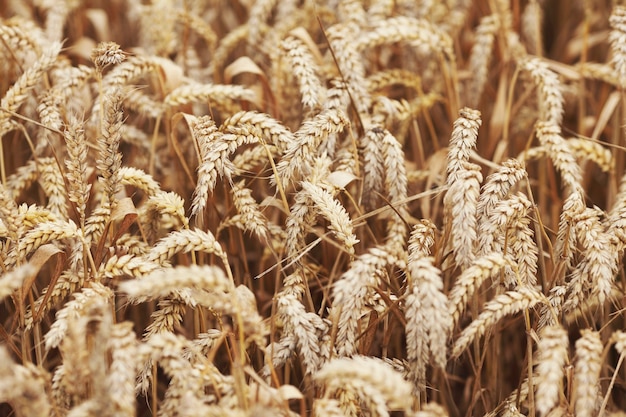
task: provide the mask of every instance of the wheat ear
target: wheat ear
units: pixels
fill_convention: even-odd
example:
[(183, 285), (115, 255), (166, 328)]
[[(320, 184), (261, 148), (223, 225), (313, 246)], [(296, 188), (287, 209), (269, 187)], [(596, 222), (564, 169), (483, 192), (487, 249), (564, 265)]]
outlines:
[(613, 54), (611, 62), (616, 72), (620, 87), (623, 88), (626, 86), (626, 53), (623, 46), (626, 41), (626, 8), (622, 5), (615, 5), (609, 19), (610, 25), (612, 30), (609, 33), (609, 40), (611, 45), (611, 49)]
[(540, 303), (546, 303), (547, 299), (540, 293), (530, 287), (519, 287), (514, 291), (509, 291), (503, 294), (497, 296), (492, 300), (486, 303), (478, 318), (470, 323), (468, 327), (464, 329), (456, 341), (452, 351), (452, 357), (456, 358), (460, 356), (473, 340), (483, 335), (499, 321), (506, 316), (531, 308)]
[(355, 42), (360, 32), (358, 25), (353, 22), (349, 22), (335, 24), (326, 30), (329, 44), (332, 49), (340, 71), (353, 99), (358, 113), (362, 115), (368, 115), (372, 102), (372, 96), (366, 88), (366, 70), (357, 46)]
[(323, 91), (322, 85), (318, 76), (319, 70), (313, 55), (302, 40), (295, 36), (290, 35), (281, 42), (281, 49), (283, 54), (285, 54), (290, 66), (292, 73), (298, 81), (303, 106), (305, 111), (312, 111), (321, 107), (321, 103), (320, 96)]
[(473, 263), (477, 250), (477, 205), (479, 200), (480, 190), (480, 184), (482, 181), (482, 175), (480, 171), (480, 166), (467, 162), (463, 162), (461, 168), (454, 173), (454, 180), (451, 184), (446, 195), (445, 200), (447, 207), (446, 212), (450, 213), (451, 220), (447, 220), (451, 223), (452, 246), (456, 262), (463, 270)]
[(310, 172), (310, 167), (316, 165), (312, 162), (317, 153), (318, 146), (327, 139), (330, 134), (342, 132), (346, 126), (350, 126), (350, 122), (344, 113), (336, 109), (325, 109), (314, 117), (312, 120), (305, 121), (294, 135), (294, 141), (289, 147), (276, 167), (278, 178), (273, 179), (276, 181), (281, 181), (285, 189), (290, 182), (297, 182), (305, 178)]
[(44, 338), (45, 342), (45, 346), (47, 350), (56, 347), (62, 342), (66, 335), (70, 326), (70, 321), (75, 320), (86, 314), (86, 310), (92, 306), (102, 302), (107, 303), (115, 297), (112, 290), (100, 284), (92, 282), (89, 287), (85, 287), (81, 291), (74, 294), (74, 299), (65, 304), (63, 308), (57, 312), (55, 322), (51, 325), (50, 329)]
[(75, 203), (79, 216), (79, 221), (82, 228), (84, 228), (85, 222), (85, 212), (91, 186), (87, 181), (87, 145), (82, 124), (75, 118), (70, 118), (68, 126), (64, 133), (69, 158), (66, 160), (67, 172), (67, 176), (69, 184), (69, 200)]
[(348, 213), (342, 205), (336, 200), (328, 189), (308, 181), (303, 181), (301, 184), (302, 190), (305, 194), (307, 199), (311, 201), (321, 215), (329, 221), (329, 228), (341, 242), (349, 254), (354, 254), (354, 247), (358, 242), (358, 240), (353, 232), (353, 225)]
[(111, 360), (108, 370), (108, 374), (106, 378), (107, 396), (111, 403), (116, 415), (123, 416), (134, 417), (136, 412), (135, 395), (135, 382), (141, 361), (138, 360), (138, 354), (139, 344), (133, 330), (133, 326), (131, 322), (123, 322), (112, 326), (109, 339), (106, 345), (111, 356)]
[(489, 254), (476, 258), (470, 267), (464, 270), (457, 279), (449, 294), (449, 306), (450, 312), (456, 324), (465, 310), (466, 305), (468, 301), (486, 279), (495, 277), (506, 265), (510, 265), (510, 260), (507, 260), (500, 252)]
[[(314, 379), (329, 392), (335, 392), (339, 390), (354, 391), (363, 400), (371, 400), (378, 405), (386, 406), (393, 410), (408, 410), (411, 406), (411, 385), (396, 371), (382, 360), (376, 358), (361, 356), (357, 356), (353, 358), (341, 358), (332, 360), (325, 365), (314, 375)], [(379, 414), (388, 415), (387, 411)], [(375, 414), (377, 410), (369, 410)]]
[(371, 30), (358, 38), (357, 45), (358, 50), (361, 51), (367, 48), (374, 48), (381, 45), (394, 43), (404, 41), (416, 46), (426, 46), (437, 52), (442, 52), (450, 61), (454, 62), (455, 58), (452, 40), (449, 35), (425, 19), (418, 19), (411, 17), (403, 16), (399, 16), (375, 22)]
[(209, 289), (213, 291), (224, 291), (232, 289), (232, 283), (221, 269), (210, 265), (198, 266), (178, 266), (174, 268), (162, 270), (157, 270), (138, 279), (125, 282), (120, 285), (120, 290), (126, 293), (134, 303), (142, 302), (147, 299), (155, 299), (164, 297), (176, 291), (180, 288)]
[(7, 273), (0, 277), (0, 301), (13, 293), (17, 289), (22, 287), (23, 282), (37, 272), (35, 268), (30, 264), (26, 263)]
[(384, 267), (395, 262), (397, 258), (384, 248), (374, 247), (354, 260), (349, 268), (333, 286), (332, 295), (333, 304), (330, 315), (338, 330), (335, 342), (339, 357), (352, 356), (357, 353), (357, 337), (359, 333), (359, 320), (367, 301), (371, 299), (373, 290), (379, 283), (379, 274)]
[(281, 292), (277, 297), (277, 306), (279, 317), (281, 317), (284, 324), (283, 337), (293, 337), (295, 341), (297, 349), (302, 357), (302, 362), (305, 368), (307, 374), (315, 374), (329, 358), (329, 354), (328, 350), (324, 348), (324, 339), (330, 337), (328, 324), (324, 321), (315, 313), (306, 312), (305, 307), (297, 297), (293, 294)]
[(362, 204), (366, 210), (372, 210), (378, 207), (379, 196), (383, 191), (384, 168), (383, 164), (382, 145), (380, 138), (381, 129), (372, 128), (367, 130), (359, 142), (362, 144), (363, 176), (363, 189)]
[(537, 348), (538, 359), (536, 368), (537, 376), (536, 384), (535, 403), (537, 410), (541, 416), (546, 416), (554, 407), (558, 405), (559, 397), (563, 388), (563, 379), (565, 372), (564, 368), (568, 360), (568, 348), (569, 342), (567, 332), (564, 328), (558, 325), (544, 327), (541, 332)]
[(11, 114), (17, 112), (21, 104), (28, 98), (28, 94), (37, 84), (45, 72), (49, 70), (55, 62), (61, 50), (61, 43), (57, 42), (51, 42), (39, 58), (34, 64), (26, 69), (18, 79), (6, 92), (0, 101), (0, 138), (12, 129)]
[(542, 55), (542, 42), (543, 42), (541, 30), (543, 21), (543, 12), (542, 7), (539, 1), (534, 0), (529, 2), (524, 9), (521, 19), (521, 30), (526, 48), (530, 54), (540, 56)]
[(104, 118), (101, 122), (101, 131), (98, 140), (99, 153), (97, 163), (97, 168), (102, 179), (104, 190), (102, 206), (109, 207), (111, 211), (115, 204), (117, 192), (120, 190), (120, 178), (119, 171), (121, 167), (122, 156), (119, 150), (119, 146), (121, 139), (121, 131), (123, 123), (122, 98), (122, 92), (118, 89), (114, 89), (106, 92), (103, 99), (104, 103)]
[(550, 70), (547, 64), (539, 58), (525, 58), (520, 63), (521, 69), (529, 73), (538, 91), (539, 96), (538, 100), (539, 106), (539, 120), (548, 124), (552, 124), (557, 126), (561, 126), (564, 111), (563, 107), (564, 103), (561, 84), (556, 73)]
[(453, 319), (448, 307), (448, 299), (443, 293), (443, 283), (440, 270), (433, 265), (433, 258), (423, 256), (418, 249), (417, 238), (412, 237), (409, 242), (409, 249), (408, 268), (410, 275), (410, 281), (405, 302), (407, 357), (410, 369), (410, 374), (415, 384), (415, 393), (424, 393), (426, 388), (426, 368), (431, 356), (438, 367), (445, 368), (446, 361), (447, 341), (452, 331)]
[(576, 357), (574, 373), (574, 397), (573, 401), (576, 415), (582, 417), (590, 417), (594, 415), (599, 404), (598, 399), (600, 384), (600, 376), (602, 365), (601, 361), (603, 346), (599, 333), (589, 329), (585, 329), (581, 331), (581, 337), (576, 342)]
[(459, 111), (459, 117), (455, 120), (452, 131), (448, 153), (447, 176), (447, 185), (450, 186), (455, 182), (457, 173), (463, 170), (463, 163), (469, 162), (470, 153), (476, 148), (476, 143), (479, 129), (482, 123), (480, 112), (469, 108), (464, 108)]
[(0, 401), (9, 403), (13, 409), (14, 413), (19, 416), (46, 417), (51, 415), (51, 402), (46, 391), (46, 387), (49, 377), (41, 367), (37, 367), (32, 364), (20, 365), (14, 362), (4, 346), (0, 346)]
[(467, 89), (466, 97), (466, 101), (470, 107), (476, 107), (480, 101), (488, 75), (489, 64), (491, 59), (495, 35), (499, 28), (499, 24), (497, 15), (489, 15), (481, 19), (476, 31), (475, 42), (470, 53), (469, 64), (473, 76)]
[(478, 237), (478, 254), (483, 255), (495, 251), (501, 250), (501, 240), (497, 240), (498, 234), (494, 232), (498, 228), (493, 224), (489, 215), (495, 208), (500, 201), (504, 200), (514, 186), (528, 175), (519, 160), (513, 159), (509, 159), (503, 163), (501, 167), (495, 172), (488, 176), (482, 188), (477, 207), (478, 225), (479, 236)]

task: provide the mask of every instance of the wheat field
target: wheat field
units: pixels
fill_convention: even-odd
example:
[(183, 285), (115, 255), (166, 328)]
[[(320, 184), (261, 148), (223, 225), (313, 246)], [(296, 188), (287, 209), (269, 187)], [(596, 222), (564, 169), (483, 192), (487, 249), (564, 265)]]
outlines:
[(521, 0), (0, 0), (0, 300), (0, 415), (21, 417), (230, 416), (470, 417), (477, 416), (626, 416), (626, 270), (623, 265), (626, 241), (626, 7), (615, 1)]

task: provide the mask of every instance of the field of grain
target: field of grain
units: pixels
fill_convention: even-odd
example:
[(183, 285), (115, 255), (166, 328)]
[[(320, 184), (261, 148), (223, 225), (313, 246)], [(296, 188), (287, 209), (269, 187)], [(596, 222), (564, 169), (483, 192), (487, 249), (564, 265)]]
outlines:
[(623, 263), (626, 241), (626, 7), (617, 2), (582, 0), (0, 0), (0, 415), (23, 417), (239, 416), (334, 417), (626, 416), (626, 270)]

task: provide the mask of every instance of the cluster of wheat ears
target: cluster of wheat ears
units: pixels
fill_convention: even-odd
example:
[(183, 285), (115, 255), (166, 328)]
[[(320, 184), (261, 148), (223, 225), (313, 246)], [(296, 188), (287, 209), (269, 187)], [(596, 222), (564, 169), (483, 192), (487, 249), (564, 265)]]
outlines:
[(0, 2), (0, 258), (0, 414), (20, 416), (497, 416), (623, 416), (626, 408), (625, 332), (626, 161), (626, 7), (608, 1), (472, 0), (196, 0), (6, 0)]

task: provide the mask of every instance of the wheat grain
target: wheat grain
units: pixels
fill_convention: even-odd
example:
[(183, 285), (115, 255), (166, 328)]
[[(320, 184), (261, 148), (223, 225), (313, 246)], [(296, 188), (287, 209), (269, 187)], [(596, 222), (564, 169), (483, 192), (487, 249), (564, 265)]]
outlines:
[(41, 54), (41, 46), (40, 42), (42, 37), (43, 37), (40, 29), (30, 21), (22, 19), (14, 19), (11, 21), (6, 19), (0, 27), (0, 36), (5, 44), (10, 46), (15, 53), (24, 54), (23, 59), (27, 58), (30, 53)]
[(408, 250), (416, 260), (417, 258), (430, 255), (431, 249), (435, 242), (435, 233), (437, 229), (436, 225), (431, 221), (427, 219), (422, 219), (414, 225), (410, 236)]
[(125, 57), (124, 51), (120, 49), (120, 46), (114, 42), (101, 42), (92, 50), (91, 57), (97, 71), (100, 72), (106, 67), (110, 65), (116, 65), (124, 61)]
[(152, 241), (158, 237), (163, 230), (169, 228), (188, 227), (189, 222), (185, 214), (184, 200), (179, 195), (174, 192), (165, 192), (161, 191), (149, 197), (145, 205), (140, 209), (139, 216), (145, 223), (145, 231), (147, 240)]
[(611, 152), (606, 148), (601, 145), (601, 144), (580, 138), (568, 138), (566, 142), (571, 151), (577, 158), (589, 160), (595, 163), (605, 172), (610, 172), (614, 167), (614, 159)]
[(382, 142), (380, 139), (382, 129), (378, 128), (367, 129), (360, 141), (363, 147), (362, 155), (363, 165), (363, 189), (362, 204), (366, 210), (372, 210), (377, 208), (380, 198), (379, 194), (383, 193), (384, 170), (382, 148)]
[(618, 268), (618, 252), (612, 243), (609, 235), (605, 232), (603, 227), (600, 222), (600, 216), (604, 214), (599, 208), (587, 209), (576, 219), (576, 234), (584, 249), (583, 255), (588, 267), (588, 279), (593, 290), (593, 296), (597, 296), (600, 303), (602, 305), (611, 292), (611, 287)]
[(512, 226), (508, 240), (507, 245), (510, 249), (510, 254), (517, 263), (518, 267), (517, 275), (520, 283), (517, 284), (534, 286), (537, 282), (537, 267), (539, 255), (539, 250), (537, 244), (533, 238), (534, 233), (530, 227), (531, 220), (526, 213), (531, 208), (531, 204), (526, 197), (520, 194), (513, 199), (514, 203), (520, 201), (515, 207), (519, 210), (514, 221), (511, 219)]
[(269, 363), (274, 369), (283, 365), (292, 357), (296, 349), (296, 337), (292, 334), (286, 334), (281, 337), (280, 341), (271, 343), (265, 350), (265, 364), (260, 373), (262, 376), (266, 377), (271, 374)]
[(203, 84), (194, 83), (190, 83), (176, 88), (169, 93), (164, 99), (164, 105), (167, 107), (175, 107), (190, 103), (207, 102), (214, 106), (229, 106), (228, 101), (239, 101), (243, 100), (251, 102), (254, 102), (256, 98), (255, 93), (251, 90), (241, 86), (233, 85)]
[(26, 206), (26, 204), (21, 204), (18, 208), (20, 218), (25, 229), (31, 229), (38, 225), (38, 224), (43, 223), (50, 221), (55, 221), (59, 220), (57, 215), (54, 214), (49, 210), (45, 208), (35, 205)]
[(279, 121), (267, 114), (253, 111), (243, 111), (235, 114), (226, 119), (220, 127), (220, 130), (226, 133), (240, 134), (244, 135), (243, 131), (238, 130), (235, 128), (247, 129), (250, 125), (260, 130), (258, 137), (263, 139), (264, 143), (276, 146), (281, 153), (285, 152), (294, 142), (294, 137), (292, 132)]
[(14, 199), (11, 195), (10, 189), (7, 189), (4, 184), (0, 184), (0, 214), (2, 221), (6, 227), (8, 232), (8, 236), (13, 245), (17, 244), (18, 238), (22, 233), (21, 228), (21, 221), (19, 209)]
[(96, 166), (102, 179), (104, 190), (103, 199), (104, 197), (103, 206), (108, 206), (112, 210), (115, 204), (116, 195), (120, 188), (120, 181), (119, 170), (121, 166), (122, 155), (119, 151), (119, 146), (121, 138), (121, 128), (123, 123), (122, 100), (122, 94), (119, 89), (115, 89), (108, 92), (104, 97), (104, 118), (101, 122), (101, 131), (98, 139), (99, 155)]
[(550, 121), (548, 122), (538, 122), (536, 128), (537, 137), (542, 145), (546, 147), (547, 152), (555, 166), (561, 174), (564, 183), (568, 190), (579, 188), (582, 176), (580, 168), (565, 141), (560, 134), (561, 128), (556, 124)]
[(217, 255), (222, 261), (227, 269), (229, 264), (227, 256), (223, 249), (212, 233), (208, 231), (183, 229), (184, 230), (173, 231), (156, 243), (145, 255), (143, 260), (149, 264), (154, 263), (160, 265), (165, 265), (169, 259), (178, 253), (187, 253), (193, 251), (203, 252)]
[(134, 167), (128, 167), (124, 166), (119, 169), (120, 184), (129, 185), (137, 188), (145, 192), (149, 196), (155, 196), (160, 190), (159, 184), (153, 178), (153, 177), (142, 170)]
[(422, 91), (422, 81), (419, 75), (406, 70), (398, 69), (388, 69), (370, 75), (367, 77), (368, 89), (375, 92), (379, 92), (394, 85), (401, 85), (407, 88), (410, 88), (418, 92)]
[(47, 207), (54, 213), (64, 218), (67, 218), (67, 200), (66, 202), (67, 191), (65, 187), (64, 177), (60, 167), (54, 159), (50, 158), (46, 158), (39, 161), (38, 166), (39, 176), (38, 180), (40, 185), (48, 197)]
[(401, 144), (391, 133), (385, 130), (382, 136), (381, 142), (384, 172), (384, 182), (386, 195), (391, 203), (396, 203), (397, 210), (403, 215), (406, 210), (406, 206), (402, 203), (397, 203), (406, 200), (407, 196), (407, 184), (406, 169), (402, 161), (405, 159)]

